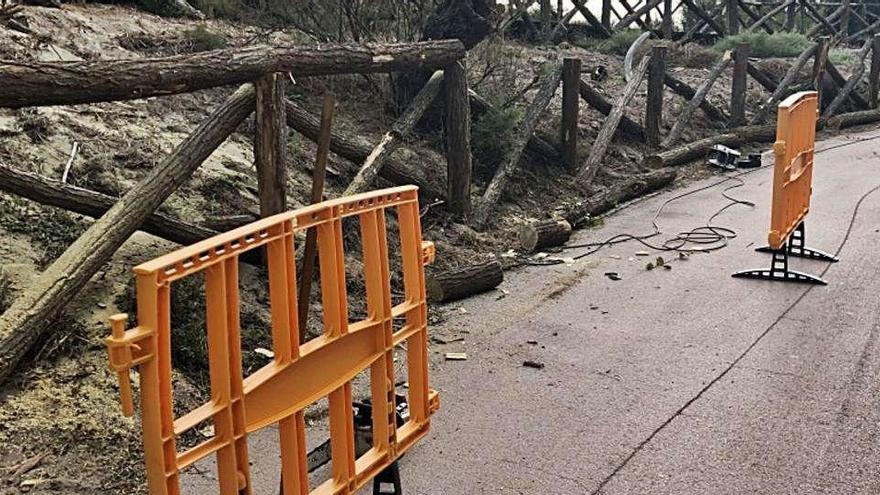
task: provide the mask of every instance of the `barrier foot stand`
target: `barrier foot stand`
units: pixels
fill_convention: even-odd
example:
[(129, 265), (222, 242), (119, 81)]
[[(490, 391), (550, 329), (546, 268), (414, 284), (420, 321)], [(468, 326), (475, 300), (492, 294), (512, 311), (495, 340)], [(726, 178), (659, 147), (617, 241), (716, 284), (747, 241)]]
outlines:
[(770, 269), (759, 269), (736, 272), (732, 276), (736, 278), (747, 278), (765, 280), (813, 284), (818, 285), (827, 285), (826, 281), (818, 277), (800, 272), (788, 269), (788, 248), (771, 251), (773, 255)]
[[(805, 227), (802, 221), (792, 234), (787, 244), (788, 255), (796, 257), (811, 259), (829, 262), (839, 262), (838, 258), (832, 255), (819, 250), (812, 249), (805, 246)], [(773, 253), (773, 249), (767, 246), (755, 249), (759, 252)]]
[[(373, 489), (373, 495), (403, 495), (398, 462), (394, 462), (381, 472), (374, 478)], [(393, 491), (389, 492), (383, 491), (382, 486), (383, 483), (392, 485)]]

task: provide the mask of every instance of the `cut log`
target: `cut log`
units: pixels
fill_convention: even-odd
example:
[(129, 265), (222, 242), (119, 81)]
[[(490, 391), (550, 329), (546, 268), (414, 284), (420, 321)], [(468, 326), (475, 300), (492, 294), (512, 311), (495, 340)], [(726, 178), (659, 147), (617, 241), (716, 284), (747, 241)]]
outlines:
[(859, 83), (866, 70), (865, 64), (865, 60), (870, 50), (873, 43), (873, 39), (867, 39), (858, 53), (858, 63), (851, 76), (822, 114), (821, 120), (825, 121), (829, 118), (835, 115), (837, 111)]
[(542, 115), (557, 91), (562, 77), (562, 64), (558, 63), (542, 77), (538, 84), (538, 91), (534, 99), (527, 109), (524, 116), (515, 129), (511, 147), (486, 189), (480, 202), (475, 209), (473, 221), (478, 228), (485, 226), (490, 214), (499, 200), (506, 186), (516, 169), (521, 155), (524, 150), (529, 139), (534, 132)]
[(708, 137), (673, 149), (646, 156), (643, 160), (643, 166), (654, 168), (668, 167), (685, 164), (704, 157), (711, 147), (717, 144), (734, 147), (753, 142), (770, 142), (775, 139), (776, 124), (759, 126), (746, 126), (732, 129), (727, 133)]
[[(445, 170), (426, 168), (428, 164), (441, 161), (439, 157), (435, 160), (422, 160), (405, 163), (392, 155), (386, 159), (385, 164), (378, 174), (396, 185), (414, 184), (418, 186), (423, 197), (432, 198), (445, 198), (446, 192), (446, 175)], [(367, 140), (358, 136), (348, 134), (336, 128), (331, 133), (330, 150), (342, 157), (359, 164), (363, 163), (370, 154), (374, 145)], [(292, 128), (309, 139), (316, 142), (320, 132), (320, 120), (290, 100), (285, 100), (285, 107), (287, 124)], [(409, 153), (415, 156), (417, 152)], [(418, 154), (424, 154), (421, 150)]]
[(828, 127), (836, 129), (841, 129), (854, 126), (874, 123), (880, 121), (880, 109), (873, 109), (871, 110), (860, 111), (841, 114), (837, 115), (828, 119), (827, 124)]
[[(612, 104), (606, 100), (602, 94), (597, 91), (585, 81), (581, 79), (579, 85), (580, 96), (591, 106), (607, 117), (613, 109)], [(636, 141), (644, 141), (645, 137), (645, 131), (641, 124), (622, 114), (618, 129), (618, 133), (623, 132)]]
[[(538, 135), (533, 135), (528, 141), (526, 149), (529, 153), (540, 157), (548, 163), (560, 163), (562, 159), (561, 151), (545, 139)], [(477, 116), (493, 110), (492, 104), (486, 99), (469, 88), (469, 96), (471, 107), (472, 115)]]
[(0, 383), (16, 370), (21, 360), (41, 337), (67, 303), (74, 299), (92, 277), (128, 238), (170, 194), (186, 181), (205, 159), (253, 112), (255, 103), (255, 89), (249, 84), (239, 89), (216, 110), (160, 164), (144, 179), (132, 188), (106, 213), (86, 230), (64, 253), (33, 281), (0, 318)]
[(720, 60), (715, 64), (707, 77), (697, 90), (695, 96), (690, 100), (681, 113), (666, 138), (661, 145), (664, 148), (668, 148), (679, 140), (685, 128), (691, 121), (693, 115), (700, 103), (708, 93), (714, 83), (732, 61), (731, 52), (726, 50)]
[(157, 58), (136, 58), (120, 60), (100, 60), (77, 62), (28, 62), (0, 61), (0, 107), (18, 107), (87, 103), (134, 99), (190, 92), (208, 88), (242, 83), (258, 79), (268, 72), (292, 72), (296, 77), (351, 73), (386, 72), (417, 68), (429, 69), (442, 67), (465, 56), (465, 49), (460, 41), (447, 40), (415, 43), (360, 45), (329, 44), (316, 47), (252, 46)]
[[(688, 101), (694, 98), (696, 94), (696, 90), (687, 84), (667, 73), (664, 77), (664, 83), (677, 94)], [(722, 124), (726, 123), (728, 119), (724, 112), (713, 105), (704, 98), (699, 107), (709, 119)]]
[(391, 130), (386, 133), (369, 155), (354, 178), (344, 192), (343, 197), (365, 191), (379, 174), (388, 156), (400, 147), (404, 138), (410, 134), (425, 112), (435, 99), (439, 92), (443, 81), (443, 71), (438, 70), (431, 77), (422, 89), (412, 101), (410, 105), (394, 123)]
[[(17, 170), (0, 163), (0, 190), (46, 205), (57, 207), (94, 218), (99, 218), (117, 202), (118, 198), (67, 184), (28, 172)], [(182, 245), (189, 245), (216, 235), (218, 229), (207, 228), (183, 222), (177, 219), (158, 213), (151, 213), (139, 228), (145, 232)], [(255, 221), (253, 217), (248, 216), (248, 222)]]
[(577, 228), (592, 217), (600, 215), (611, 210), (621, 204), (662, 188), (671, 184), (677, 176), (677, 171), (673, 169), (662, 169), (628, 178), (618, 182), (594, 195), (584, 202), (566, 208), (563, 217), (573, 228)]
[(627, 105), (635, 94), (650, 65), (650, 56), (645, 56), (640, 63), (633, 77), (627, 84), (621, 96), (615, 103), (613, 108), (599, 132), (588, 157), (578, 174), (580, 181), (585, 185), (589, 185), (595, 177), (607, 151), (608, 147), (622, 117)]
[(430, 273), (426, 274), (426, 291), (429, 300), (436, 302), (449, 302), (491, 290), (498, 286), (503, 280), (503, 272), (501, 264), (496, 260), (492, 260), (441, 273)]
[(789, 69), (769, 99), (762, 105), (758, 109), (751, 120), (751, 124), (756, 124), (762, 121), (767, 112), (775, 107), (779, 101), (786, 96), (789, 87), (810, 58), (814, 56), (818, 49), (818, 43), (813, 43), (801, 53), (794, 63)]
[(523, 252), (529, 253), (549, 247), (553, 247), (561, 245), (568, 241), (572, 233), (572, 227), (567, 220), (547, 220), (533, 223), (523, 226), (519, 233), (519, 238)]

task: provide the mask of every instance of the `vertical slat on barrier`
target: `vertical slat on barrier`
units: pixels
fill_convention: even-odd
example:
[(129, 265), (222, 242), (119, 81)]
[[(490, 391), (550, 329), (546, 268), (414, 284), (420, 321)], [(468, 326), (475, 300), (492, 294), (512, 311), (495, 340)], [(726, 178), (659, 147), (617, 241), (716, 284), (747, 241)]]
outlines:
[(221, 495), (235, 495), (239, 492), (238, 475), (238, 467), (231, 406), (231, 375), (229, 367), (229, 333), (227, 311), (226, 276), (224, 264), (216, 264), (208, 267), (205, 272), (206, 318), (211, 400), (217, 409), (213, 417), (215, 440), (223, 444), (217, 452), (217, 472)]
[(347, 314), (347, 300), (345, 282), (345, 263), (343, 251), (342, 230), (342, 223), (337, 211), (333, 211), (333, 219), (317, 225), (322, 305), (325, 334), (331, 337), (339, 336), (347, 332), (348, 321)]
[[(418, 206), (417, 202), (410, 202), (397, 207), (406, 301), (412, 303), (424, 301), (424, 276), (421, 255), (421, 233)], [(419, 423), (425, 421), (428, 416), (427, 349), (427, 338), (425, 326), (426, 314), (424, 306), (418, 316), (414, 316), (412, 311), (407, 313), (407, 325), (420, 327), (419, 331), (410, 337), (407, 344), (407, 356), (409, 387), (409, 401), (411, 420)]]
[(388, 453), (390, 447), (395, 443), (394, 380), (391, 303), (390, 296), (390, 283), (384, 210), (373, 210), (360, 215), (360, 227), (362, 240), (368, 319), (377, 322), (381, 322), (381, 329), (376, 333), (377, 348), (385, 349), (384, 354), (371, 365), (371, 393), (373, 404), (373, 447), (382, 453)]
[(177, 479), (176, 450), (171, 407), (170, 354), (170, 296), (167, 284), (160, 284), (156, 272), (137, 275), (137, 313), (139, 325), (152, 330), (153, 334), (148, 341), (149, 351), (154, 357), (142, 364), (140, 370), (141, 399), (144, 445), (144, 453), (150, 491), (151, 495), (179, 495), (179, 487)]
[(233, 423), (237, 468), (244, 478), (244, 489), (240, 491), (240, 495), (251, 495), (253, 492), (251, 484), (246, 427), (246, 419), (244, 415), (243, 392), (243, 377), (240, 330), (239, 274), (238, 269), (238, 256), (224, 261), (226, 279), (225, 284), (227, 317), (230, 381), (230, 395)]
[(355, 460), (352, 400), (350, 382), (346, 382), (343, 386), (335, 390), (329, 394), (329, 411), (332, 476), (337, 489), (333, 493), (343, 493), (347, 494), (353, 492), (353, 484), (355, 476)]
[[(295, 266), (292, 260), (293, 246), (290, 221), (276, 227), (284, 230), (285, 236), (268, 243), (266, 250), (269, 283), (273, 346), (275, 361), (281, 364), (290, 362), (299, 355), (298, 328), (295, 294)], [(308, 493), (308, 477), (305, 460), (305, 444), (304, 417), (302, 411), (279, 421), (279, 427), (283, 488), (283, 495), (302, 495)], [(279, 233), (277, 230), (269, 233)]]

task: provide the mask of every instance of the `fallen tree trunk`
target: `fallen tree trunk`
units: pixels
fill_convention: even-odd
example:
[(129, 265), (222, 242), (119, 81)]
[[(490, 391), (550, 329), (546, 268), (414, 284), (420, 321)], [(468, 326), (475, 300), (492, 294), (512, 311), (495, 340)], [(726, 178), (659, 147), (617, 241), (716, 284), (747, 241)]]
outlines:
[(435, 99), (440, 90), (444, 75), (443, 71), (438, 70), (432, 76), (403, 113), (395, 122), (392, 127), (380, 140), (379, 144), (372, 150), (342, 196), (349, 196), (366, 190), (380, 172), (386, 159), (401, 145), (404, 138), (411, 132), (425, 112)]
[(511, 146), (504, 159), (486, 189), (480, 202), (475, 209), (473, 219), (474, 225), (480, 228), (485, 225), (491, 212), (500, 198), (507, 184), (517, 167), (520, 157), (539, 122), (539, 118), (543, 113), (555, 94), (560, 84), (562, 75), (562, 64), (558, 63), (539, 80), (538, 91), (534, 99), (527, 109), (523, 118), (519, 123), (515, 131)]
[(503, 272), (501, 264), (496, 260), (492, 260), (464, 267), (456, 270), (435, 274), (429, 272), (426, 276), (426, 292), (429, 300), (437, 302), (448, 302), (484, 292), (496, 288), (503, 280)]
[(547, 220), (524, 225), (519, 232), (519, 238), (523, 252), (529, 253), (549, 247), (553, 247), (561, 245), (568, 241), (572, 233), (572, 226), (565, 220)]
[(772, 94), (778, 87), (778, 83), (764, 71), (750, 62), (747, 62), (747, 73), (757, 82), (769, 92)]
[[(591, 106), (607, 117), (611, 113), (613, 106), (597, 91), (585, 81), (581, 80), (579, 86), (580, 96)], [(645, 141), (645, 131), (642, 125), (622, 114), (619, 126), (619, 131), (627, 134), (637, 141)]]
[[(418, 186), (423, 197), (434, 198), (445, 198), (446, 192), (446, 175), (445, 168), (435, 170), (426, 168), (424, 164), (430, 164), (434, 160), (422, 160), (405, 163), (392, 155), (385, 160), (385, 165), (379, 170), (379, 175), (397, 185), (414, 184)], [(331, 132), (330, 150), (342, 157), (359, 164), (364, 162), (373, 150), (373, 144), (367, 140), (358, 136), (347, 134), (335, 127)], [(286, 99), (285, 106), (287, 124), (292, 128), (312, 141), (317, 142), (320, 131), (320, 120), (301, 107)]]
[(578, 173), (578, 177), (584, 185), (589, 185), (595, 177), (603, 160), (608, 147), (614, 135), (628, 103), (635, 94), (648, 69), (650, 62), (650, 56), (645, 56), (640, 63), (633, 77), (627, 84), (621, 97), (616, 101), (612, 110), (606, 119), (595, 140), (588, 157)]
[(809, 59), (815, 55), (818, 49), (818, 43), (814, 43), (802, 52), (780, 82), (770, 98), (762, 105), (758, 109), (749, 123), (756, 124), (760, 122), (771, 108), (775, 107), (778, 102), (785, 96), (787, 90)]
[(0, 318), (0, 382), (5, 381), (67, 303), (74, 299), (91, 278), (129, 237), (169, 195), (188, 179), (201, 164), (255, 109), (255, 88), (249, 84), (240, 88), (216, 110), (160, 164), (144, 179), (132, 188), (106, 213), (94, 223), (54, 262), (32, 282)]
[[(99, 218), (110, 209), (119, 199), (101, 193), (63, 183), (33, 173), (22, 171), (0, 164), (0, 190), (35, 201), (42, 204), (57, 207), (94, 218)], [(151, 213), (139, 227), (143, 231), (182, 245), (189, 245), (216, 235), (217, 231), (191, 224), (157, 213)]]
[(591, 218), (607, 212), (621, 204), (662, 188), (671, 184), (677, 176), (677, 170), (668, 168), (654, 171), (628, 178), (616, 183), (594, 195), (586, 201), (567, 208), (563, 214), (563, 218), (574, 228), (578, 228), (582, 224)]
[(713, 84), (732, 60), (731, 51), (725, 51), (720, 60), (712, 69), (707, 77), (697, 90), (694, 96), (685, 107), (674, 124), (667, 137), (661, 144), (662, 148), (667, 148), (676, 142), (681, 136), (686, 125), (691, 122), (692, 116), (711, 88)]
[(453, 40), (412, 43), (365, 45), (329, 44), (317, 47), (251, 46), (156, 58), (138, 58), (119, 60), (100, 60), (77, 62), (0, 62), (0, 107), (12, 108), (125, 100), (191, 92), (203, 89), (253, 81), (270, 72), (292, 72), (296, 77), (351, 73), (386, 72), (417, 68), (432, 69), (439, 68), (464, 57), (465, 51), (461, 42)]
[[(664, 77), (664, 84), (684, 99), (691, 100), (696, 96), (696, 90), (691, 87), (682, 81), (666, 73)], [(699, 108), (712, 120), (721, 123), (726, 123), (728, 118), (723, 111), (717, 108), (704, 98), (699, 104)]]
[(880, 109), (873, 109), (871, 110), (860, 111), (841, 114), (837, 115), (828, 119), (827, 124), (828, 127), (837, 129), (841, 129), (858, 125), (868, 124), (880, 121)]
[[(847, 79), (840, 73), (835, 64), (830, 60), (826, 60), (825, 72), (826, 72), (837, 86), (842, 88), (846, 85)], [(863, 110), (871, 109), (871, 105), (857, 92), (850, 92), (848, 98), (859, 108)]]
[(703, 158), (711, 147), (717, 144), (734, 147), (753, 142), (769, 142), (774, 140), (776, 135), (776, 124), (771, 125), (753, 126), (745, 126), (732, 129), (727, 133), (708, 137), (673, 149), (646, 156), (643, 160), (643, 166), (654, 168), (667, 167), (681, 165), (697, 159)]

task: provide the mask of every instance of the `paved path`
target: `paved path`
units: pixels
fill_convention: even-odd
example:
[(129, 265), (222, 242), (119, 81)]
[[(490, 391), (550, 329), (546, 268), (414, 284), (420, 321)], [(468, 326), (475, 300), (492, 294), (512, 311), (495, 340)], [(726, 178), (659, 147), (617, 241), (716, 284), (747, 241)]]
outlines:
[[(575, 266), (533, 267), (507, 277), (505, 299), (494, 293), (460, 303), (468, 312), (438, 332), (466, 332), (466, 342), (433, 347), (435, 352), (465, 351), (469, 361), (436, 363), (431, 379), (443, 398), (429, 438), (402, 461), (407, 494), (812, 494), (880, 494), (880, 379), (880, 351), (877, 344), (880, 319), (880, 191), (861, 202), (851, 233), (846, 232), (861, 196), (880, 184), (880, 131), (820, 143), (815, 165), (813, 209), (806, 226), (809, 245), (841, 254), (840, 264), (797, 260), (795, 267), (811, 273), (823, 273), (831, 285), (821, 287), (732, 279), (729, 274), (740, 269), (769, 266), (769, 257), (751, 250), (766, 240), (772, 171), (768, 168), (743, 177), (745, 185), (729, 194), (755, 202), (757, 207), (733, 206), (715, 221), (740, 233), (726, 249), (674, 262), (672, 270), (645, 270), (646, 259), (633, 255), (643, 248), (633, 243), (608, 248)], [(726, 203), (718, 186), (669, 204), (659, 220), (662, 231), (672, 233), (703, 225), (710, 214)], [(616, 234), (651, 232), (650, 220), (661, 203), (683, 191), (678, 190), (643, 201), (606, 219), (604, 227), (579, 234), (577, 241), (599, 241)], [(520, 366), (527, 358), (546, 364), (541, 371)], [(617, 270), (624, 280), (614, 282), (602, 275)], [(845, 140), (878, 138), (840, 147)], [(711, 183), (718, 178), (690, 186), (689, 191)]]
[[(880, 323), (880, 191), (862, 200), (850, 233), (848, 227), (861, 197), (880, 184), (880, 130), (820, 143), (816, 162), (813, 209), (807, 224), (808, 245), (840, 254), (842, 261), (834, 265), (813, 261), (794, 261), (795, 268), (825, 276), (831, 285), (822, 288), (730, 278), (736, 270), (769, 266), (769, 257), (752, 251), (767, 239), (771, 171), (768, 167), (742, 177), (745, 185), (729, 194), (755, 202), (755, 208), (738, 205), (722, 213), (715, 221), (740, 233), (724, 250), (672, 262), (672, 270), (644, 270), (648, 258), (634, 256), (644, 248), (634, 243), (612, 246), (571, 266), (533, 267), (507, 275), (505, 298), (496, 292), (456, 304), (467, 310), (431, 333), (448, 337), (463, 336), (465, 341), (433, 346), (432, 385), (441, 392), (441, 411), (435, 416), (430, 436), (401, 461), (406, 495), (535, 494), (880, 494), (880, 379), (880, 351), (877, 340)], [(669, 199), (720, 181), (718, 177), (633, 204), (606, 219), (603, 227), (579, 233), (574, 242), (596, 242), (620, 233), (648, 233), (656, 210)], [(685, 231), (704, 224), (712, 213), (727, 203), (720, 193), (730, 182), (669, 203), (658, 220), (663, 233)], [(255, 493), (275, 494), (277, 485), (277, 434), (270, 432), (250, 437)], [(184, 477), (187, 493), (217, 493), (213, 466), (209, 461)], [(444, 362), (442, 352), (467, 351), (468, 361)], [(524, 359), (545, 363), (543, 370), (522, 367)], [(314, 445), (325, 435), (310, 427), (309, 444)], [(609, 270), (619, 272), (623, 280), (613, 281), (602, 275)]]

